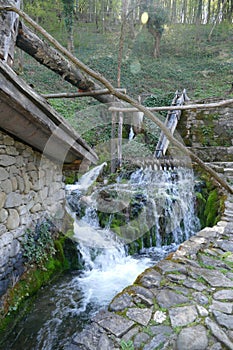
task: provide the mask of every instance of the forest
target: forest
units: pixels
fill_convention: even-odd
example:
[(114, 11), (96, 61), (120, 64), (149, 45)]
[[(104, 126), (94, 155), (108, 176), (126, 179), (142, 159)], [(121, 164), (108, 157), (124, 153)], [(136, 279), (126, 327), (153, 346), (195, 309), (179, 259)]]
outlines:
[[(67, 0), (45, 1), (23, 0), (23, 10), (82, 61), (105, 76), (115, 85), (125, 88), (134, 96), (145, 93), (150, 93), (158, 95), (170, 93), (177, 89), (186, 88), (193, 98), (211, 97), (224, 93), (229, 88), (232, 78), (232, 54), (231, 50), (232, 38), (232, 23), (233, 1), (229, 0), (218, 1), (208, 0), (157, 1), (127, 0), (123, 1), (105, 0), (78, 0)], [(19, 72), (23, 70), (22, 55), (20, 54), (17, 63)], [(49, 86), (45, 87), (42, 79), (39, 89), (45, 93)], [(24, 73), (28, 80), (27, 67), (28, 57), (24, 63)], [(30, 62), (32, 70), (30, 79), (32, 79), (34, 63)], [(35, 68), (39, 75), (35, 75), (37, 81), (42, 74)], [(174, 80), (178, 86), (172, 85)], [(36, 81), (31, 83), (36, 85)]]
[[(89, 67), (110, 81), (113, 86), (125, 89), (128, 95), (140, 100), (145, 105), (150, 107), (170, 105), (176, 91), (186, 89), (188, 95), (191, 100), (216, 99), (230, 99), (233, 91), (232, 86), (233, 63), (232, 52), (232, 2), (191, 2), (123, 1), (81, 1), (77, 2), (73, 1), (58, 1), (54, 3), (42, 1), (24, 1), (24, 11), (52, 35), (75, 56)], [(85, 140), (93, 147), (102, 142), (107, 142), (111, 137), (111, 115), (107, 116), (108, 120), (104, 121), (107, 107), (95, 107), (100, 103), (91, 97), (68, 98), (48, 98), (49, 94), (60, 93), (76, 93), (82, 91), (67, 83), (60, 77), (38, 63), (31, 57), (24, 55), (19, 49), (18, 58), (15, 62), (15, 68), (31, 85), (48, 99), (49, 103), (63, 115), (78, 131)], [(149, 121), (145, 119), (145, 128), (153, 131), (147, 138), (142, 140), (153, 148), (157, 141), (158, 132), (154, 130)], [(123, 131), (123, 139), (129, 132), (129, 128)]]

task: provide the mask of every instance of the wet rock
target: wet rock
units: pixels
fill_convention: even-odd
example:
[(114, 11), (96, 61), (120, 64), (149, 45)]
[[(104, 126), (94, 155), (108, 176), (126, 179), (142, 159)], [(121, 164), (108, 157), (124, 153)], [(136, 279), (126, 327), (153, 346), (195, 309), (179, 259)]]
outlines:
[(150, 329), (151, 333), (155, 336), (159, 334), (167, 334), (169, 335), (173, 333), (173, 331), (171, 327), (169, 326), (157, 325), (159, 326), (151, 326)]
[(169, 314), (171, 322), (172, 327), (183, 326), (185, 326), (195, 321), (198, 315), (197, 311), (195, 306), (191, 305), (192, 306), (185, 306), (181, 307), (173, 308), (169, 310)]
[(172, 261), (166, 260), (161, 260), (157, 265), (157, 266), (161, 271), (164, 274), (170, 272), (178, 272), (186, 274), (186, 267), (183, 265), (176, 263)]
[(187, 288), (182, 286), (176, 285), (175, 286), (171, 286), (170, 289), (176, 291), (174, 292), (182, 293), (182, 294), (187, 296), (188, 295), (190, 294), (190, 289)]
[(136, 304), (138, 303), (142, 303), (149, 307), (153, 305), (154, 304), (153, 299), (154, 299), (154, 295), (150, 290), (145, 288), (141, 286), (135, 286), (135, 285), (128, 288), (128, 291), (133, 292), (134, 295), (133, 300)]
[(177, 350), (188, 350), (186, 349), (193, 350), (204, 350), (207, 348), (208, 344), (208, 340), (206, 328), (200, 325), (196, 325), (198, 326), (189, 327), (181, 330), (181, 331), (178, 336), (177, 341)]
[(213, 294), (214, 299), (219, 300), (224, 300), (233, 301), (233, 290), (226, 289), (228, 290), (221, 290), (214, 293), (214, 296)]
[(232, 314), (233, 312), (233, 303), (226, 302), (222, 302), (214, 300), (213, 301), (213, 302), (211, 306), (210, 305), (210, 310), (215, 310), (223, 312), (227, 314)]
[(90, 326), (86, 328), (80, 333), (75, 336), (72, 341), (73, 344), (79, 347), (83, 350), (96, 350), (98, 345), (99, 340), (102, 334), (103, 334), (103, 330), (95, 323)]
[(116, 337), (120, 337), (124, 335), (126, 333), (133, 327), (135, 323), (134, 322), (116, 314), (112, 314), (112, 315), (103, 319), (98, 321), (97, 323), (106, 330), (110, 332), (116, 336)]
[(122, 339), (127, 342), (132, 339), (135, 335), (139, 333), (140, 329), (137, 325), (136, 327), (135, 327), (131, 329), (125, 334), (123, 335)]
[(223, 326), (227, 328), (228, 329), (233, 330), (233, 315), (229, 315), (221, 312), (219, 311), (213, 310), (213, 314), (218, 324)]
[(171, 281), (175, 282), (179, 282), (183, 281), (188, 277), (182, 274), (169, 274), (165, 276)]
[(208, 317), (207, 317), (205, 321), (205, 322), (207, 326), (211, 331), (214, 336), (221, 342), (225, 345), (226, 345), (228, 349), (233, 350), (233, 344), (224, 331), (213, 321)]
[(131, 308), (126, 312), (127, 317), (136, 322), (146, 327), (151, 319), (152, 313), (152, 309), (138, 308)]
[(204, 278), (211, 286), (212, 287), (233, 287), (233, 281), (232, 281), (226, 277), (225, 276), (224, 274), (217, 270), (213, 270), (201, 269), (200, 270), (198, 274)]
[(233, 243), (232, 241), (222, 240), (221, 241), (217, 241), (216, 244), (219, 247), (223, 250), (227, 252), (228, 251), (233, 252)]
[(196, 290), (200, 292), (206, 289), (207, 288), (203, 283), (199, 282), (198, 282), (195, 280), (190, 279), (186, 279), (183, 284), (185, 286), (189, 288), (195, 289)]
[(160, 307), (167, 308), (168, 308), (175, 305), (189, 302), (189, 299), (183, 295), (170, 290), (162, 290), (161, 293), (160, 291), (156, 297), (156, 299)]
[(212, 258), (204, 255), (201, 255), (200, 260), (201, 258), (202, 263), (204, 263), (206, 265), (211, 266), (216, 268), (220, 268), (229, 269), (228, 265), (223, 262), (223, 261), (215, 259)]
[(150, 340), (150, 336), (147, 334), (143, 332), (141, 332), (137, 334), (134, 339), (134, 346), (135, 350), (137, 350), (141, 349), (142, 346)]
[(123, 293), (125, 294), (120, 294), (116, 296), (110, 304), (109, 306), (109, 310), (112, 311), (122, 311), (127, 308), (134, 306), (134, 304), (132, 300), (132, 297), (127, 293)]
[(153, 333), (153, 337), (151, 341), (146, 344), (143, 349), (144, 350), (153, 350), (159, 348), (164, 345), (169, 338), (170, 338), (173, 333), (173, 331), (171, 327), (167, 326), (155, 326), (150, 328), (151, 332)]
[(106, 334), (102, 334), (100, 337), (97, 347), (97, 349), (102, 350), (106, 350), (113, 349), (114, 347), (113, 343), (108, 337)]
[(135, 283), (140, 284), (144, 287), (146, 288), (150, 288), (159, 287), (160, 285), (161, 280), (161, 276), (159, 272), (158, 272), (154, 269), (151, 268), (151, 269), (146, 270), (143, 274), (139, 276), (135, 282)]

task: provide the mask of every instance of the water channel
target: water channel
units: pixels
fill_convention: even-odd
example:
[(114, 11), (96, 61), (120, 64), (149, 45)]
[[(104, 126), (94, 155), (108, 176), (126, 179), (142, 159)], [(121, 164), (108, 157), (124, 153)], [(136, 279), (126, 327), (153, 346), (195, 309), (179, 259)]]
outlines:
[[(51, 350), (70, 349), (70, 342), (75, 333), (80, 332), (94, 314), (102, 308), (106, 308), (111, 299), (126, 286), (132, 284), (138, 275), (147, 268), (166, 256), (169, 252), (174, 251), (183, 240), (187, 239), (197, 231), (199, 227), (198, 220), (195, 215), (194, 176), (191, 169), (182, 168), (172, 169), (147, 170), (140, 169), (133, 173), (127, 183), (119, 178), (116, 184), (97, 185), (90, 192), (89, 188), (105, 165), (104, 164), (93, 169), (75, 184), (67, 186), (67, 198), (70, 203), (69, 210), (74, 219), (74, 240), (77, 244), (77, 258), (81, 255), (84, 267), (84, 271), (72, 271), (62, 276), (54, 283), (42, 289), (38, 294), (30, 312), (15, 328), (6, 341), (1, 349), (8, 350)], [(120, 236), (118, 230), (111, 230), (111, 224), (114, 219), (114, 215), (122, 211), (127, 219), (121, 227)], [(142, 229), (138, 230), (134, 227), (144, 224), (146, 219), (150, 232), (149, 243), (145, 246)], [(100, 227), (98, 216), (99, 211), (107, 212), (109, 219), (105, 227)], [(128, 245), (136, 240), (141, 243), (140, 249), (133, 255), (129, 255)], [(129, 215), (128, 203), (131, 203), (130, 213), (134, 212), (133, 216)], [(132, 236), (132, 226), (137, 233)], [(106, 196), (103, 202), (103, 190)], [(169, 235), (169, 241), (163, 238)]]

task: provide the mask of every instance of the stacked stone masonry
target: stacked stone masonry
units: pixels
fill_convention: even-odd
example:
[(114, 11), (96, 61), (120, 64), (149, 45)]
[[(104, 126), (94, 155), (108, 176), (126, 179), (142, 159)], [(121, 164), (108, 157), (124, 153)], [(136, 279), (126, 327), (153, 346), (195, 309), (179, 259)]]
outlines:
[(27, 228), (35, 226), (37, 222), (45, 217), (61, 219), (64, 214), (64, 209), (65, 189), (62, 180), (62, 171), (61, 166), (48, 159), (30, 147), (16, 140), (0, 130), (0, 253), (0, 298), (6, 291), (23, 272), (22, 254), (21, 243), (26, 232)]

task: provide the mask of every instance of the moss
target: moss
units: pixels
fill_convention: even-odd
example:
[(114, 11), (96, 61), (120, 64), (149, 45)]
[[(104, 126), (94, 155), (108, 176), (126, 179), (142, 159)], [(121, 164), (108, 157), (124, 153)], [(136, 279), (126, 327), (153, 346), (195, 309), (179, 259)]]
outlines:
[(196, 192), (196, 199), (197, 215), (200, 221), (201, 228), (204, 228), (206, 225), (206, 219), (205, 212), (206, 200), (201, 192)]
[(219, 207), (219, 202), (217, 189), (215, 189), (211, 191), (206, 202), (206, 204), (204, 214), (206, 217), (206, 226), (210, 226), (210, 227), (214, 226), (217, 222), (218, 221)]
[(0, 317), (0, 339), (3, 339), (3, 334), (8, 333), (21, 318), (28, 312), (36, 294), (40, 288), (56, 278), (65, 271), (72, 268), (80, 267), (78, 264), (78, 256), (75, 244), (68, 238), (62, 234), (53, 242), (56, 250), (56, 254), (50, 257), (44, 265), (39, 267), (36, 264), (27, 266), (27, 269), (16, 284), (10, 289), (8, 291), (5, 297), (2, 311)]
[(226, 196), (216, 186), (212, 178), (208, 175), (201, 172), (200, 168), (196, 167), (195, 170), (200, 174), (198, 183), (196, 186), (196, 205), (197, 215), (200, 221), (201, 228), (206, 227), (211, 227), (215, 225), (221, 218), (222, 213), (224, 212)]
[(67, 174), (65, 174), (65, 184), (73, 184), (77, 181), (78, 177), (77, 172), (73, 171), (74, 172), (69, 171), (71, 172), (67, 172)]

